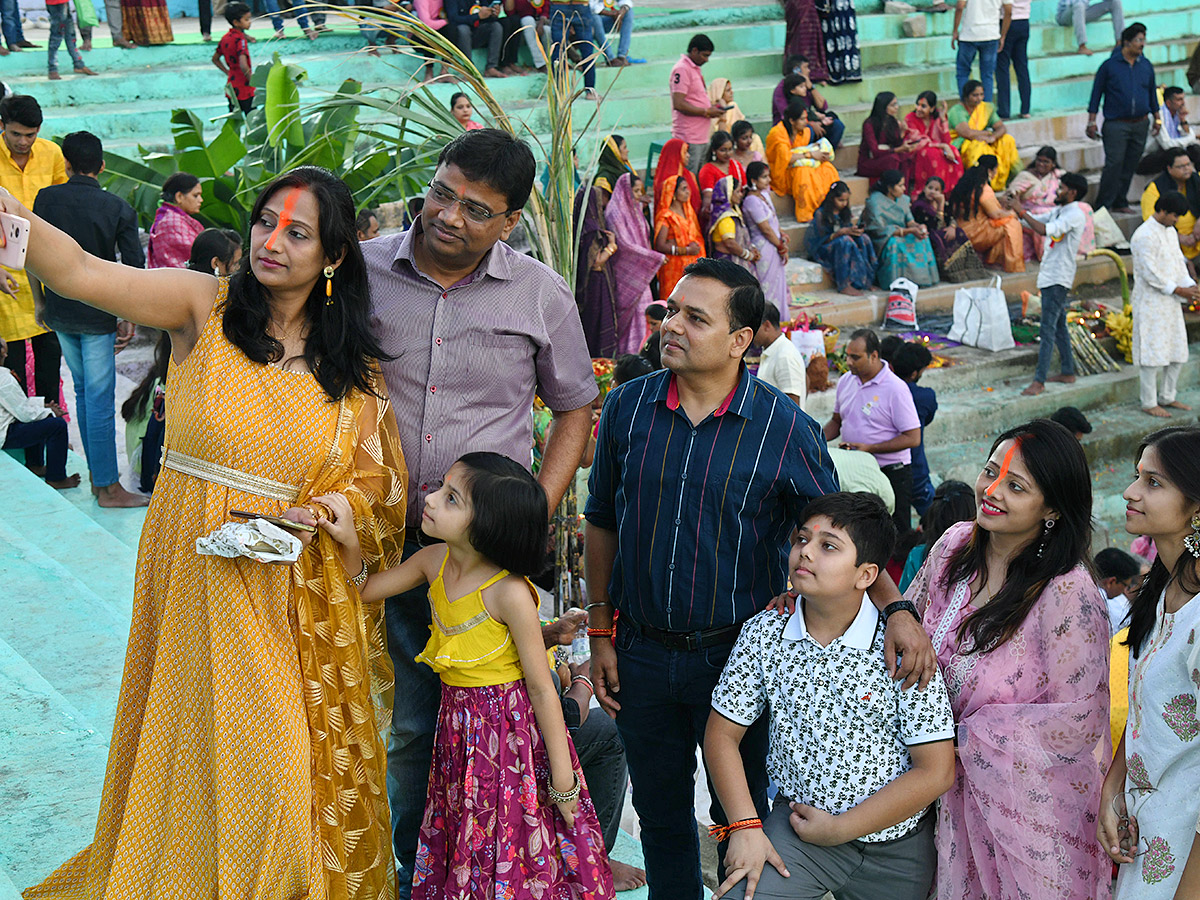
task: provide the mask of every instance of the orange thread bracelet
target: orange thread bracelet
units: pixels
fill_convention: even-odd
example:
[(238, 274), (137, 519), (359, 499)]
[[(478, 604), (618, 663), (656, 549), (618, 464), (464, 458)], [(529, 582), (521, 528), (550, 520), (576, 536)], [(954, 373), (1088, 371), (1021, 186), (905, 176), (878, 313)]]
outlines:
[(593, 628), (589, 627), (587, 630), (587, 637), (612, 637), (615, 633), (615, 628), (611, 627), (607, 628)]
[(755, 817), (751, 818), (742, 819), (725, 826), (714, 825), (709, 828), (710, 835), (719, 843), (728, 839), (733, 832), (746, 829), (762, 829), (762, 822), (760, 818)]

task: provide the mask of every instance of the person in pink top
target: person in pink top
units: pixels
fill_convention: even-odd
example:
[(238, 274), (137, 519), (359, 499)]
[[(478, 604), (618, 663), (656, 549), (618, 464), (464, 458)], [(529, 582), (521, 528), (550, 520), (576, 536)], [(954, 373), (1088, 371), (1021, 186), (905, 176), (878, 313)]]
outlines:
[(164, 184), (162, 195), (163, 199), (150, 229), (147, 257), (147, 268), (186, 268), (193, 242), (204, 228), (203, 224), (194, 217), (200, 211), (203, 201), (202, 187), (199, 178), (189, 173), (177, 172), (168, 178)]
[(908, 387), (880, 357), (880, 340), (871, 329), (859, 329), (852, 334), (845, 351), (849, 372), (837, 381), (834, 413), (823, 429), (827, 441), (841, 437), (840, 448), (872, 453), (895, 492), (894, 522), (902, 535), (910, 530), (912, 486), (911, 449), (921, 441), (921, 424)]
[(700, 69), (709, 59), (715, 47), (712, 42), (705, 34), (697, 34), (690, 40), (686, 54), (682, 55), (671, 71), (669, 81), (672, 103), (672, 137), (688, 143), (693, 170), (697, 172), (704, 161), (711, 131), (709, 119), (721, 117), (725, 109), (712, 105)]
[[(443, 6), (441, 0), (412, 0), (413, 10), (422, 23), (431, 29), (440, 33), (449, 40), (453, 40), (448, 27), (448, 21), (444, 16)], [(423, 79), (427, 81), (434, 77), (433, 62), (425, 64)], [(445, 67), (441, 66), (439, 70), (439, 76), (445, 73)]]

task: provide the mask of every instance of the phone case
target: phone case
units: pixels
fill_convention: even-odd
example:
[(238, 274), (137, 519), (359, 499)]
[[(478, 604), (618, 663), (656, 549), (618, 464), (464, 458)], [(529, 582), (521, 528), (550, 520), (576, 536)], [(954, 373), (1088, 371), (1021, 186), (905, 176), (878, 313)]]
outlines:
[(22, 217), (0, 212), (0, 226), (2, 230), (6, 246), (0, 249), (0, 265), (13, 269), (24, 269), (30, 229), (30, 222)]

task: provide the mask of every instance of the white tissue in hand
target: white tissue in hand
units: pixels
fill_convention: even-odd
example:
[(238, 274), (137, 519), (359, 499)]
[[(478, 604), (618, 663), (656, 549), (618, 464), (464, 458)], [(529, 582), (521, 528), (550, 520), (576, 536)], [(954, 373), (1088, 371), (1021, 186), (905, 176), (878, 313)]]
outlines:
[(262, 519), (252, 519), (245, 522), (227, 522), (213, 532), (196, 540), (197, 554), (219, 556), (228, 558), (245, 557), (264, 563), (293, 563), (298, 559), (302, 546), (300, 540), (280, 527)]

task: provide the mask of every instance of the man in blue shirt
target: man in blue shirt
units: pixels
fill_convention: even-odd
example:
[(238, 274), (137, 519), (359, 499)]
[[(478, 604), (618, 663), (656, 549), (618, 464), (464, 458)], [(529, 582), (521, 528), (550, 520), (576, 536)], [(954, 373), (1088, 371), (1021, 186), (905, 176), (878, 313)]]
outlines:
[(921, 424), (921, 441), (911, 452), (912, 480), (912, 505), (919, 515), (923, 516), (933, 500), (934, 490), (930, 477), (930, 472), (924, 448), (924, 429), (932, 423), (938, 407), (936, 395), (933, 389), (919, 385), (918, 380), (933, 360), (931, 353), (925, 345), (914, 341), (903, 343), (896, 351), (891, 364), (894, 372), (908, 387)]
[[(1157, 134), (1161, 126), (1153, 65), (1143, 56), (1146, 33), (1146, 26), (1136, 21), (1121, 33), (1120, 49), (1102, 63), (1095, 76), (1088, 108), (1087, 136), (1093, 140), (1102, 135), (1105, 154), (1105, 161), (1095, 205), (1119, 212), (1131, 212), (1127, 196), (1131, 180), (1143, 152), (1148, 134)], [(1095, 122), (1104, 96), (1104, 123), (1099, 133)]]
[[(787, 539), (808, 501), (838, 487), (819, 426), (782, 393), (749, 374), (741, 360), (763, 318), (764, 295), (754, 275), (726, 260), (701, 259), (689, 266), (671, 296), (660, 334), (663, 370), (623, 384), (608, 394), (601, 417), (586, 506), (585, 559), (593, 676), (598, 700), (613, 714), (626, 749), (634, 806), (639, 816), (647, 880), (654, 900), (699, 900), (702, 890), (694, 804), (696, 749), (702, 744), (713, 690), (743, 624), (787, 589)], [(931, 646), (914, 615), (894, 616), (888, 642), (903, 649), (904, 672), (926, 681), (934, 670)], [(766, 720), (752, 724), (740, 746), (752, 796), (761, 814), (766, 815)], [(883, 607), (901, 598), (887, 577), (871, 599)], [(717, 824), (729, 824), (715, 798), (711, 813)], [(614, 609), (619, 611), (614, 647)]]

